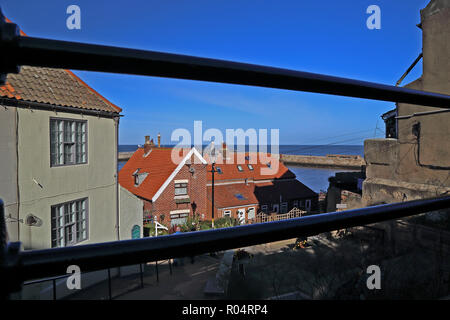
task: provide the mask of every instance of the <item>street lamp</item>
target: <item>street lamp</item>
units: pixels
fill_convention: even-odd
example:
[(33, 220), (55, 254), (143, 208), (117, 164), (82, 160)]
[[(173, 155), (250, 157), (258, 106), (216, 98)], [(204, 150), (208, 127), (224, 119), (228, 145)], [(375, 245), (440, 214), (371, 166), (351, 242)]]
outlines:
[(215, 168), (216, 156), (216, 152), (214, 146), (214, 142), (211, 143), (210, 158), (212, 166), (212, 170), (210, 171), (212, 174), (212, 227), (214, 230), (214, 173), (216, 172)]

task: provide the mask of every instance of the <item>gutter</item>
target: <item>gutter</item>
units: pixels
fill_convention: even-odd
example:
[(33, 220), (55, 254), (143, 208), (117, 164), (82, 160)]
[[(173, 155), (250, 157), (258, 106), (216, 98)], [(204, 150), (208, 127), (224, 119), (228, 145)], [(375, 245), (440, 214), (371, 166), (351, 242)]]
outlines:
[(15, 107), (20, 108), (31, 108), (41, 110), (53, 111), (58, 112), (65, 112), (69, 113), (90, 115), (95, 116), (108, 118), (123, 117), (118, 113), (92, 109), (86, 109), (74, 107), (66, 106), (55, 105), (44, 103), (28, 101), (21, 101), (13, 99), (5, 98), (0, 98), (0, 105)]

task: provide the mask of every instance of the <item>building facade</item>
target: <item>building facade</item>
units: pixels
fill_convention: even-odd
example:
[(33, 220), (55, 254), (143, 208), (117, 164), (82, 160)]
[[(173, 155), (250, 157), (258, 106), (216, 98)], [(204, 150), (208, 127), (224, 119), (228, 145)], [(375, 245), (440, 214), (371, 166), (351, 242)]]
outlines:
[[(19, 74), (9, 74), (5, 85), (0, 87), (0, 162), (3, 166), (0, 170), (0, 197), (5, 202), (7, 228), (10, 241), (21, 241), (25, 249), (41, 249), (116, 240), (120, 239), (119, 189), (117, 179), (117, 149), (119, 118), (121, 109), (104, 98), (69, 70), (29, 67), (23, 66)], [(141, 220), (135, 220), (131, 225), (142, 224)]]
[(277, 169), (265, 174), (263, 169), (270, 168), (271, 163), (266, 163), (266, 158), (257, 153), (246, 153), (243, 157), (236, 153), (227, 151), (227, 147), (224, 143), (215, 164), (214, 185), (214, 204), (212, 197), (213, 188), (212, 177), (212, 165), (208, 164), (208, 203), (209, 217), (214, 212), (214, 219), (228, 216), (237, 219), (242, 223), (252, 222), (259, 212), (270, 214), (286, 213), (292, 209), (296, 208), (310, 212), (318, 211), (318, 194), (296, 179), (295, 174), (288, 169), (281, 161), (277, 160)]
[(172, 161), (172, 148), (156, 148), (147, 137), (144, 147), (138, 149), (121, 169), (119, 175), (119, 182), (121, 186), (139, 198), (142, 202), (142, 213), (141, 218), (150, 221), (156, 221), (169, 228), (184, 223), (189, 216), (196, 217), (203, 220), (207, 219), (206, 200), (206, 162), (197, 150), (193, 148), (189, 150), (178, 149), (185, 154), (177, 161)]
[[(363, 183), (362, 206), (440, 196), (450, 193), (450, 113), (448, 109), (420, 106), (402, 103), (398, 103), (395, 109), (383, 115), (390, 137), (385, 139), (371, 139), (365, 141), (365, 159), (367, 163), (366, 173), (367, 177)], [(421, 12), (421, 22), (418, 26), (422, 29), (423, 43), (423, 73), (420, 78), (406, 85), (406, 88), (415, 89), (444, 94), (450, 94), (450, 15), (450, 2), (445, 0), (432, 0)]]

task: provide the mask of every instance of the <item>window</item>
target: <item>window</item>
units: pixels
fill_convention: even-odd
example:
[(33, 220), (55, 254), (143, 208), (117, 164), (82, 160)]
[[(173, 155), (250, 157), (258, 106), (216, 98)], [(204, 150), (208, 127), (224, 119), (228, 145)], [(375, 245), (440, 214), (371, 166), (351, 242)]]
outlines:
[(309, 210), (311, 209), (311, 200), (306, 200), (306, 209)]
[(223, 213), (223, 217), (231, 217), (231, 210), (224, 210)]
[(288, 204), (287, 202), (283, 202), (282, 204), (281, 202), (281, 212), (279, 213), (287, 213), (288, 209)]
[(293, 202), (293, 206), (296, 208), (300, 207), (298, 205), (298, 200), (296, 200)]
[(69, 246), (88, 239), (88, 199), (83, 199), (56, 205), (51, 207), (51, 214), (52, 220), (51, 227), (52, 247), (62, 247)]
[(78, 164), (87, 163), (87, 121), (80, 120), (50, 119), (50, 150), (51, 166)]
[(237, 165), (237, 169), (241, 172), (243, 171), (243, 169), (241, 165)]
[(254, 170), (253, 166), (251, 164), (247, 164), (247, 165), (250, 171), (251, 169), (251, 171)]
[(221, 168), (219, 167), (217, 167), (216, 170), (219, 174), (222, 174), (223, 172)]
[(187, 195), (187, 188), (188, 184), (186, 183), (175, 183), (175, 195)]
[(250, 207), (248, 210), (248, 219), (254, 219), (255, 217), (255, 209), (254, 207)]
[(264, 213), (268, 213), (268, 205), (263, 205), (262, 204), (261, 209)]

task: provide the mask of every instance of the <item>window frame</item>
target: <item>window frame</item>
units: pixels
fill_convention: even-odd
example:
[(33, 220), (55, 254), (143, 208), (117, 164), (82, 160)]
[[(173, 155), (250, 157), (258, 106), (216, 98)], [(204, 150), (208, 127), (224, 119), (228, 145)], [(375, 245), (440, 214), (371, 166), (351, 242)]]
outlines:
[(237, 165), (237, 168), (239, 172), (243, 172), (244, 171), (242, 166), (241, 165)]
[[(50, 162), (50, 167), (58, 167), (80, 165), (84, 165), (89, 163), (88, 150), (88, 138), (89, 134), (88, 124), (88, 120), (82, 119), (65, 118), (57, 117), (49, 117), (49, 140), (50, 148), (49, 152)], [(63, 121), (63, 129), (62, 133), (63, 139), (62, 145), (63, 163), (52, 163), (52, 121)], [(85, 161), (83, 162), (77, 162), (77, 133), (76, 124), (80, 123), (85, 125)], [(66, 135), (65, 130), (65, 122), (75, 122), (75, 128), (74, 132), (75, 134), (75, 138), (73, 142), (66, 142), (65, 139)], [(73, 144), (73, 162), (69, 163), (65, 163), (65, 154), (64, 147), (69, 144)], [(82, 146), (82, 141), (79, 145)], [(60, 144), (58, 141), (56, 144)], [(59, 157), (59, 154), (56, 155)], [(58, 131), (59, 134), (59, 128)]]
[[(182, 182), (184, 183), (174, 183), (174, 195), (177, 196), (181, 196), (188, 195), (188, 183), (186, 182)], [(177, 189), (178, 190), (180, 189), (184, 189), (187, 191), (184, 193), (177, 193)], [(176, 186), (178, 185), (186, 185), (184, 186)]]
[(225, 217), (230, 217), (231, 219), (231, 210), (224, 210), (222, 216)]
[[(280, 205), (279, 209), (280, 211), (279, 213), (281, 214), (288, 213), (288, 202), (282, 202)], [(285, 212), (282, 211), (284, 211), (283, 208), (285, 208)]]
[[(89, 240), (89, 201), (88, 197), (81, 198), (52, 205), (50, 206), (51, 219), (50, 226), (51, 230), (50, 234), (51, 240), (51, 248), (66, 247), (76, 245), (85, 241)], [(77, 205), (77, 202), (81, 203), (84, 201), (85, 203), (85, 218), (77, 220), (77, 214), (78, 212), (76, 208), (74, 212), (69, 212), (67, 213), (65, 209), (66, 205), (70, 206), (73, 204)], [(86, 236), (83, 238), (78, 238), (78, 233), (82, 233), (83, 229), (79, 230), (77, 228), (77, 224), (85, 222), (85, 226)], [(68, 242), (66, 238), (67, 236), (66, 232), (67, 228), (71, 228), (72, 237), (72, 241)], [(57, 213), (58, 209), (62, 207), (63, 209), (62, 217), (63, 223), (62, 227), (59, 223), (58, 218), (62, 218)], [(70, 215), (71, 213), (75, 215), (74, 222), (67, 222), (66, 219), (67, 215)], [(61, 238), (65, 239), (64, 240), (64, 245), (60, 247), (59, 243)], [(60, 230), (62, 228), (63, 236), (60, 235)], [(55, 229), (55, 238), (53, 233)]]

